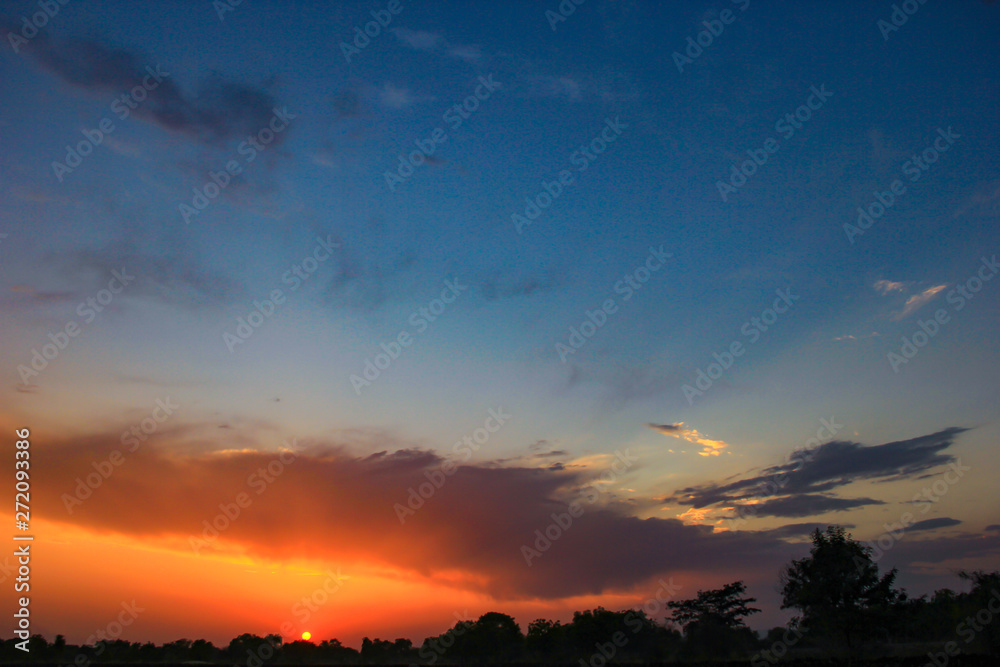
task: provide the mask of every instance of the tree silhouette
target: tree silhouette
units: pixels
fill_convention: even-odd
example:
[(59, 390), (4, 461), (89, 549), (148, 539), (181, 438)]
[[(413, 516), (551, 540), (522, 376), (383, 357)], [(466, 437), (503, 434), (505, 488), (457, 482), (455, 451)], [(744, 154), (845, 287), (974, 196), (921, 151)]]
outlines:
[(734, 628), (745, 626), (743, 621), (744, 617), (760, 612), (760, 609), (749, 607), (749, 603), (756, 602), (755, 597), (741, 598), (747, 588), (742, 581), (737, 581), (714, 590), (698, 591), (696, 598), (684, 600), (667, 602), (667, 606), (673, 610), (673, 619), (681, 625), (686, 631), (692, 623), (716, 624), (726, 628)]
[(871, 549), (854, 540), (840, 526), (829, 526), (824, 534), (817, 528), (812, 535), (812, 547), (809, 557), (793, 561), (782, 571), (781, 578), (783, 599), (782, 608), (797, 608), (802, 614), (796, 620), (802, 627), (815, 632), (829, 634), (843, 641), (849, 656), (853, 658), (859, 647), (859, 641), (886, 631), (894, 619), (901, 615), (906, 594), (893, 588), (897, 570), (893, 569), (879, 578), (878, 565), (871, 559)]
[(723, 658), (752, 649), (757, 639), (744, 622), (744, 618), (762, 610), (748, 606), (757, 599), (743, 596), (747, 587), (742, 581), (736, 581), (718, 589), (698, 592), (695, 598), (668, 602), (667, 606), (672, 610), (673, 620), (683, 627), (685, 638), (685, 657)]
[(968, 615), (963, 619), (964, 627), (968, 629), (964, 638), (969, 638), (971, 642), (977, 639), (985, 650), (992, 655), (1000, 655), (1000, 615), (994, 612), (994, 608), (1000, 608), (1000, 572), (968, 571), (960, 571), (957, 576), (973, 585), (968, 595)]

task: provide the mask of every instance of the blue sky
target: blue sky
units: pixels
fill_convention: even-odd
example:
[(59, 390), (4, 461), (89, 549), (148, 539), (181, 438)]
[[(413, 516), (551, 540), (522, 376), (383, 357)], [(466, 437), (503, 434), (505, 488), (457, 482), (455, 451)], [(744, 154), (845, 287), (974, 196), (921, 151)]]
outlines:
[[(960, 521), (912, 538), (926, 547), (895, 556), (916, 588), (934, 586), (963, 558), (996, 557), (997, 543), (948, 558), (928, 555), (942, 543), (968, 544), (996, 522), (997, 347), (996, 217), (1000, 209), (996, 7), (980, 2), (926, 3), (885, 38), (878, 21), (891, 21), (892, 3), (810, 3), (792, 8), (752, 2), (655, 3), (588, 0), (554, 27), (547, 16), (559, 3), (408, 3), (349, 60), (342, 48), (384, 3), (244, 2), (221, 17), (211, 1), (157, 3), (69, 3), (15, 50), (7, 37), (0, 58), (0, 166), (5, 182), (0, 228), (4, 424), (28, 423), (54, 441), (80, 444), (130, 424), (168, 394), (182, 406), (156, 447), (196, 457), (231, 449), (268, 450), (288, 434), (362, 458), (379, 451), (446, 452), (499, 405), (513, 415), (469, 465), (595, 471), (602, 457), (631, 446), (642, 462), (608, 501), (609, 512), (726, 530), (727, 505), (696, 515), (674, 494), (782, 463), (830, 418), (842, 425), (835, 439), (871, 447), (966, 428), (942, 437), (947, 453), (976, 470), (928, 514)], [(794, 522), (849, 524), (867, 540), (904, 510), (912, 492), (948, 463), (929, 454), (918, 462), (889, 459), (852, 479), (830, 494), (879, 500), (839, 512), (754, 518), (757, 535)], [(241, 170), (204, 209), (186, 221), (179, 208), (232, 160)], [(61, 181), (52, 167), (108, 117), (115, 128)], [(232, 352), (223, 340), (276, 289), (284, 301)], [(561, 359), (557, 346), (610, 298), (614, 310), (579, 349)], [(77, 308), (109, 285), (112, 268), (136, 275), (90, 323)], [(351, 380), (402, 332), (413, 341), (359, 392)], [(514, 220), (564, 169), (573, 179), (520, 234)], [(69, 321), (81, 331), (37, 374), (20, 370)], [(141, 82), (148, 66), (167, 73), (124, 120), (111, 104)], [(403, 182), (389, 188), (385, 174), (435, 134), (444, 137)], [(683, 391), (735, 342), (744, 350), (699, 396)], [(860, 236), (844, 230), (898, 181), (906, 188)], [(315, 252), (319, 238), (337, 246), (294, 291), (282, 276)], [(644, 266), (651, 249), (672, 255), (626, 300), (621, 281)], [(36, 3), (12, 2), (0, 14), (4, 34), (17, 33)], [(269, 126), (276, 111), (288, 120), (250, 162), (247, 136)], [(938, 328), (906, 363), (891, 361), (911, 338), (937, 316)], [(466, 287), (432, 321), (420, 312), (442, 295), (449, 280)], [(615, 137), (580, 170), (580, 152), (610, 126)], [(706, 46), (678, 71), (678, 57), (698, 35)], [(471, 97), (474, 108), (458, 126), (448, 110)], [(754, 155), (761, 156), (744, 183), (727, 179)], [(936, 160), (916, 173), (907, 163), (927, 151)], [(796, 297), (784, 313), (774, 313), (778, 290)], [(793, 134), (776, 123), (798, 112), (801, 122)], [(638, 581), (620, 581), (598, 591), (632, 590)], [(722, 199), (718, 182), (742, 183)]]

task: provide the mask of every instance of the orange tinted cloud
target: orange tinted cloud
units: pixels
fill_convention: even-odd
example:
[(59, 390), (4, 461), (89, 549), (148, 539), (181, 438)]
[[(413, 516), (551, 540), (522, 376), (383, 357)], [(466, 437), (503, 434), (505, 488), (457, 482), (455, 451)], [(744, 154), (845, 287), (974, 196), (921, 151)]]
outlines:
[[(724, 569), (733, 549), (742, 553), (746, 568), (769, 567), (785, 544), (773, 538), (746, 533), (713, 533), (709, 527), (687, 525), (675, 519), (640, 519), (627, 513), (625, 504), (586, 500), (581, 490), (601, 472), (585, 466), (505, 467), (490, 463), (443, 468), (444, 460), (431, 451), (409, 449), (358, 456), (335, 444), (311, 443), (293, 453), (247, 449), (200, 453), (170, 445), (168, 435), (160, 435), (159, 446), (146, 445), (113, 459), (113, 451), (124, 449), (113, 435), (72, 438), (37, 450), (41, 513), (87, 529), (149, 539), (190, 554), (229, 554), (276, 560), (305, 559), (378, 567), (500, 598), (556, 598), (629, 589), (648, 579), (676, 570), (710, 571)], [(583, 513), (564, 529), (551, 527), (558, 517), (564, 526), (568, 502), (582, 498)], [(543, 548), (545, 556), (526, 563), (522, 547)], [(101, 485), (79, 502), (75, 495), (87, 495), (86, 478)], [(549, 546), (538, 536), (559, 533)]]

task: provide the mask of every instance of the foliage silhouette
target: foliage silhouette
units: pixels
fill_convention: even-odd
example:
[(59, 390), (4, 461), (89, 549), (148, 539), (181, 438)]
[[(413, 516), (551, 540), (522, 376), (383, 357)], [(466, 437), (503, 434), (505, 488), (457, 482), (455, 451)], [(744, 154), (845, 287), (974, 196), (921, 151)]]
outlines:
[[(970, 592), (940, 589), (931, 596), (912, 598), (894, 587), (896, 569), (880, 575), (869, 550), (838, 526), (814, 532), (809, 556), (790, 562), (781, 573), (782, 607), (799, 611), (788, 627), (772, 628), (762, 640), (744, 624), (747, 617), (759, 612), (741, 580), (714, 590), (700, 591), (692, 599), (667, 602), (673, 618), (664, 622), (651, 619), (641, 610), (594, 609), (575, 612), (570, 622), (534, 619), (523, 634), (514, 617), (491, 611), (474, 620), (461, 620), (443, 634), (427, 637), (417, 649), (409, 639), (386, 640), (364, 637), (359, 651), (336, 640), (283, 642), (279, 635), (240, 634), (222, 648), (202, 639), (181, 639), (158, 646), (116, 639), (83, 646), (69, 645), (61, 634), (50, 645), (41, 634), (27, 640), (28, 654), (16, 647), (19, 639), (0, 640), (0, 662), (89, 666), (96, 664), (156, 664), (206, 663), (253, 667), (277, 665), (354, 665), (571, 664), (577, 667), (603, 667), (614, 664), (647, 664), (683, 660), (748, 660), (755, 667), (789, 659), (829, 657), (841, 646), (852, 661), (863, 652), (902, 664), (939, 664), (958, 665), (993, 664), (1000, 651), (1000, 571), (958, 572), (958, 577)], [(979, 663), (976, 654), (993, 663)]]

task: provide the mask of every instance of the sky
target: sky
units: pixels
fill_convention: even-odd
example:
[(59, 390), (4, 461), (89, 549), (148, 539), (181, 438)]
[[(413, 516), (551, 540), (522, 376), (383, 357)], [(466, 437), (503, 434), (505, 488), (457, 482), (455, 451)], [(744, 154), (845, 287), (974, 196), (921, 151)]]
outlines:
[[(952, 586), (959, 568), (996, 568), (1000, 551), (997, 408), (1000, 205), (997, 6), (974, 0), (920, 3), (808, 2), (788, 8), (751, 0), (668, 3), (606, 0), (491, 3), (184, 1), (154, 3), (13, 0), (0, 7), (0, 433), (12, 454), (21, 428), (30, 430), (31, 631), (83, 643), (129, 605), (140, 610), (121, 638), (158, 642), (203, 637), (222, 645), (243, 632), (359, 642), (363, 636), (420, 640), (487, 611), (511, 613), (525, 629), (534, 618), (569, 619), (575, 609), (636, 607), (671, 581), (680, 599), (740, 579), (765, 611), (750, 620), (759, 629), (785, 622), (776, 583), (781, 566), (808, 553), (810, 530), (835, 524), (879, 548), (873, 554), (913, 596)], [(9, 555), (0, 569), (5, 588), (14, 578)]]

